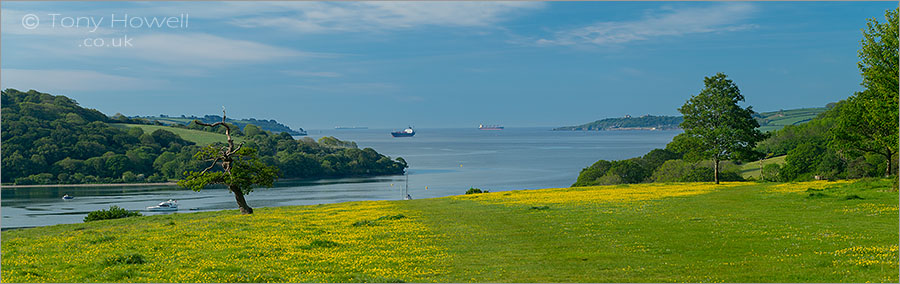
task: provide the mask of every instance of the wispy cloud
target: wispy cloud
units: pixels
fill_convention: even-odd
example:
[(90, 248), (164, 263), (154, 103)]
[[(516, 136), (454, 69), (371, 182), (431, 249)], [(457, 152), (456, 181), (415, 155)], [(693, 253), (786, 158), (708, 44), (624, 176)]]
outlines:
[(219, 17), (223, 14), (228, 14), (232, 19), (230, 23), (238, 26), (250, 28), (262, 27), (279, 29), (302, 33), (347, 32), (364, 32), (407, 29), (426, 26), (470, 27), (487, 27), (508, 19), (518, 14), (542, 8), (546, 4), (538, 2), (351, 2), (334, 3), (330, 2), (276, 2), (254, 3), (252, 7), (241, 3), (228, 3), (218, 9), (215, 14), (210, 16)]
[(727, 3), (707, 7), (670, 9), (660, 12), (650, 13), (642, 19), (634, 21), (600, 22), (586, 26), (557, 32), (552, 37), (539, 39), (535, 43), (543, 45), (573, 45), (582, 44), (607, 45), (622, 44), (635, 41), (640, 41), (669, 36), (681, 36), (693, 34), (747, 30), (756, 25), (743, 23), (747, 19), (755, 13), (755, 6), (745, 3)]
[(160, 33), (155, 34), (136, 36), (133, 45), (133, 50), (124, 49), (124, 51), (136, 57), (152, 61), (187, 65), (191, 64), (202, 65), (221, 65), (233, 63), (238, 63), (268, 61), (289, 58), (320, 56), (315, 53), (305, 52), (244, 40), (226, 38), (202, 33), (182, 34)]
[(5, 68), (0, 71), (3, 75), (0, 84), (1, 88), (34, 89), (55, 92), (92, 91), (127, 91), (165, 88), (168, 82), (149, 78), (139, 78), (109, 74), (88, 70), (54, 69), (19, 69)]
[(316, 72), (312, 71), (292, 70), (285, 70), (281, 73), (291, 76), (300, 77), (313, 77), (334, 78), (344, 76), (341, 74), (336, 72), (320, 71)]
[[(277, 60), (333, 57), (337, 54), (331, 54), (308, 52), (241, 39), (233, 39), (205, 33), (148, 33), (142, 34), (126, 35), (131, 46), (121, 47), (79, 47), (81, 39), (52, 38), (27, 44), (32, 49), (39, 52), (68, 60), (90, 60), (98, 58), (111, 59), (136, 59), (148, 63), (169, 66), (176, 66), (180, 69), (189, 69), (193, 70), (237, 64), (272, 62)], [(118, 36), (113, 39), (120, 43), (125, 41), (123, 37)], [(110, 36), (106, 41), (113, 41)]]

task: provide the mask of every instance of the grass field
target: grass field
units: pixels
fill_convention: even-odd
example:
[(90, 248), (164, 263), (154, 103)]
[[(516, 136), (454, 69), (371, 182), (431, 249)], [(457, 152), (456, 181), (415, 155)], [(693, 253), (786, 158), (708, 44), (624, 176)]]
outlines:
[(242, 216), (236, 210), (152, 216), (7, 231), (2, 232), (2, 282), (504, 282), (898, 282), (898, 195), (891, 180), (854, 181), (791, 183), (726, 183), (718, 186), (707, 183), (625, 185), (499, 192), (407, 201), (376, 201), (258, 209), (254, 215)]
[[(184, 139), (195, 143), (202, 146), (217, 142), (226, 142), (226, 136), (222, 134), (190, 129), (176, 128), (167, 126), (151, 125), (129, 124), (113, 123), (112, 126), (121, 128), (130, 127), (139, 127), (146, 133), (151, 133), (156, 130), (163, 129), (174, 133)], [(245, 140), (241, 137), (233, 137), (235, 142), (238, 143)]]
[(759, 161), (749, 162), (741, 166), (741, 173), (744, 178), (751, 178), (758, 179), (760, 176), (761, 170), (760, 172), (761, 167), (769, 164), (776, 163), (780, 165), (784, 165), (786, 156), (777, 156)]
[(776, 130), (780, 129), (788, 125), (797, 125), (809, 121), (828, 109), (821, 106), (821, 108), (807, 108), (795, 109), (780, 111), (766, 112), (760, 113), (761, 119), (759, 119), (761, 125), (759, 129), (764, 132)]

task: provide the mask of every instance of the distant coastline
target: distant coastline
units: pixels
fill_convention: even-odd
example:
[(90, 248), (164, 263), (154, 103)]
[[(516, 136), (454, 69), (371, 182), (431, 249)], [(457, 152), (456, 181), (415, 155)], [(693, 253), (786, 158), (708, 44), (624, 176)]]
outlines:
[(42, 188), (65, 187), (137, 187), (160, 186), (177, 186), (177, 183), (173, 182), (166, 182), (162, 183), (113, 183), (91, 184), (55, 184), (33, 185), (0, 185), (0, 188)]
[(554, 128), (553, 131), (618, 131), (641, 130), (647, 131), (680, 129), (679, 125), (684, 119), (679, 116), (660, 116), (646, 115), (638, 117), (632, 117), (628, 115), (618, 118), (608, 118), (576, 126), (569, 126)]

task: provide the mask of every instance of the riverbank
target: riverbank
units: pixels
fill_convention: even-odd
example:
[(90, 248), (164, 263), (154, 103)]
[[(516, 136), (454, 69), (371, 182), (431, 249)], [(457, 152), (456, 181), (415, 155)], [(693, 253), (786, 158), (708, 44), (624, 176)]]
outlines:
[(177, 186), (177, 182), (166, 182), (162, 183), (118, 183), (96, 184), (64, 184), (42, 185), (0, 185), (0, 187), (5, 188), (43, 188), (66, 187), (140, 187), (163, 186)]
[(260, 208), (253, 215), (241, 215), (235, 210), (151, 216), (6, 231), (2, 232), (2, 268), (5, 282), (504, 282), (897, 282), (898, 196), (889, 179), (859, 181), (788, 183), (726, 183), (718, 186), (709, 183), (647, 184), (513, 191), (402, 201), (365, 201), (321, 205)]

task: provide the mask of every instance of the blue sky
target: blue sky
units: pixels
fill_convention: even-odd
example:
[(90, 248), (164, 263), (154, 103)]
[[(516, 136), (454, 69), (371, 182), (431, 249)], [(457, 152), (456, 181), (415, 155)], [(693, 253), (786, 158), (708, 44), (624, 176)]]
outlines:
[[(896, 2), (492, 2), (367, 2), (335, 3), (303, 2), (162, 2), (23, 3), (3, 1), (0, 28), (0, 84), (2, 88), (31, 89), (70, 96), (85, 106), (110, 114), (143, 115), (216, 114), (224, 104), (232, 117), (275, 119), (296, 128), (330, 128), (341, 124), (386, 128), (474, 127), (481, 122), (511, 127), (571, 125), (628, 114), (678, 115), (677, 108), (702, 89), (702, 78), (722, 71), (737, 83), (748, 102), (758, 111), (820, 106), (845, 98), (861, 88), (856, 54), (866, 18), (883, 19), (884, 10), (897, 7)], [(149, 27), (140, 20), (169, 20), (169, 26)], [(84, 43), (99, 43), (126, 45), (122, 47), (88, 47)], [(130, 22), (110, 22), (127, 16)]]

